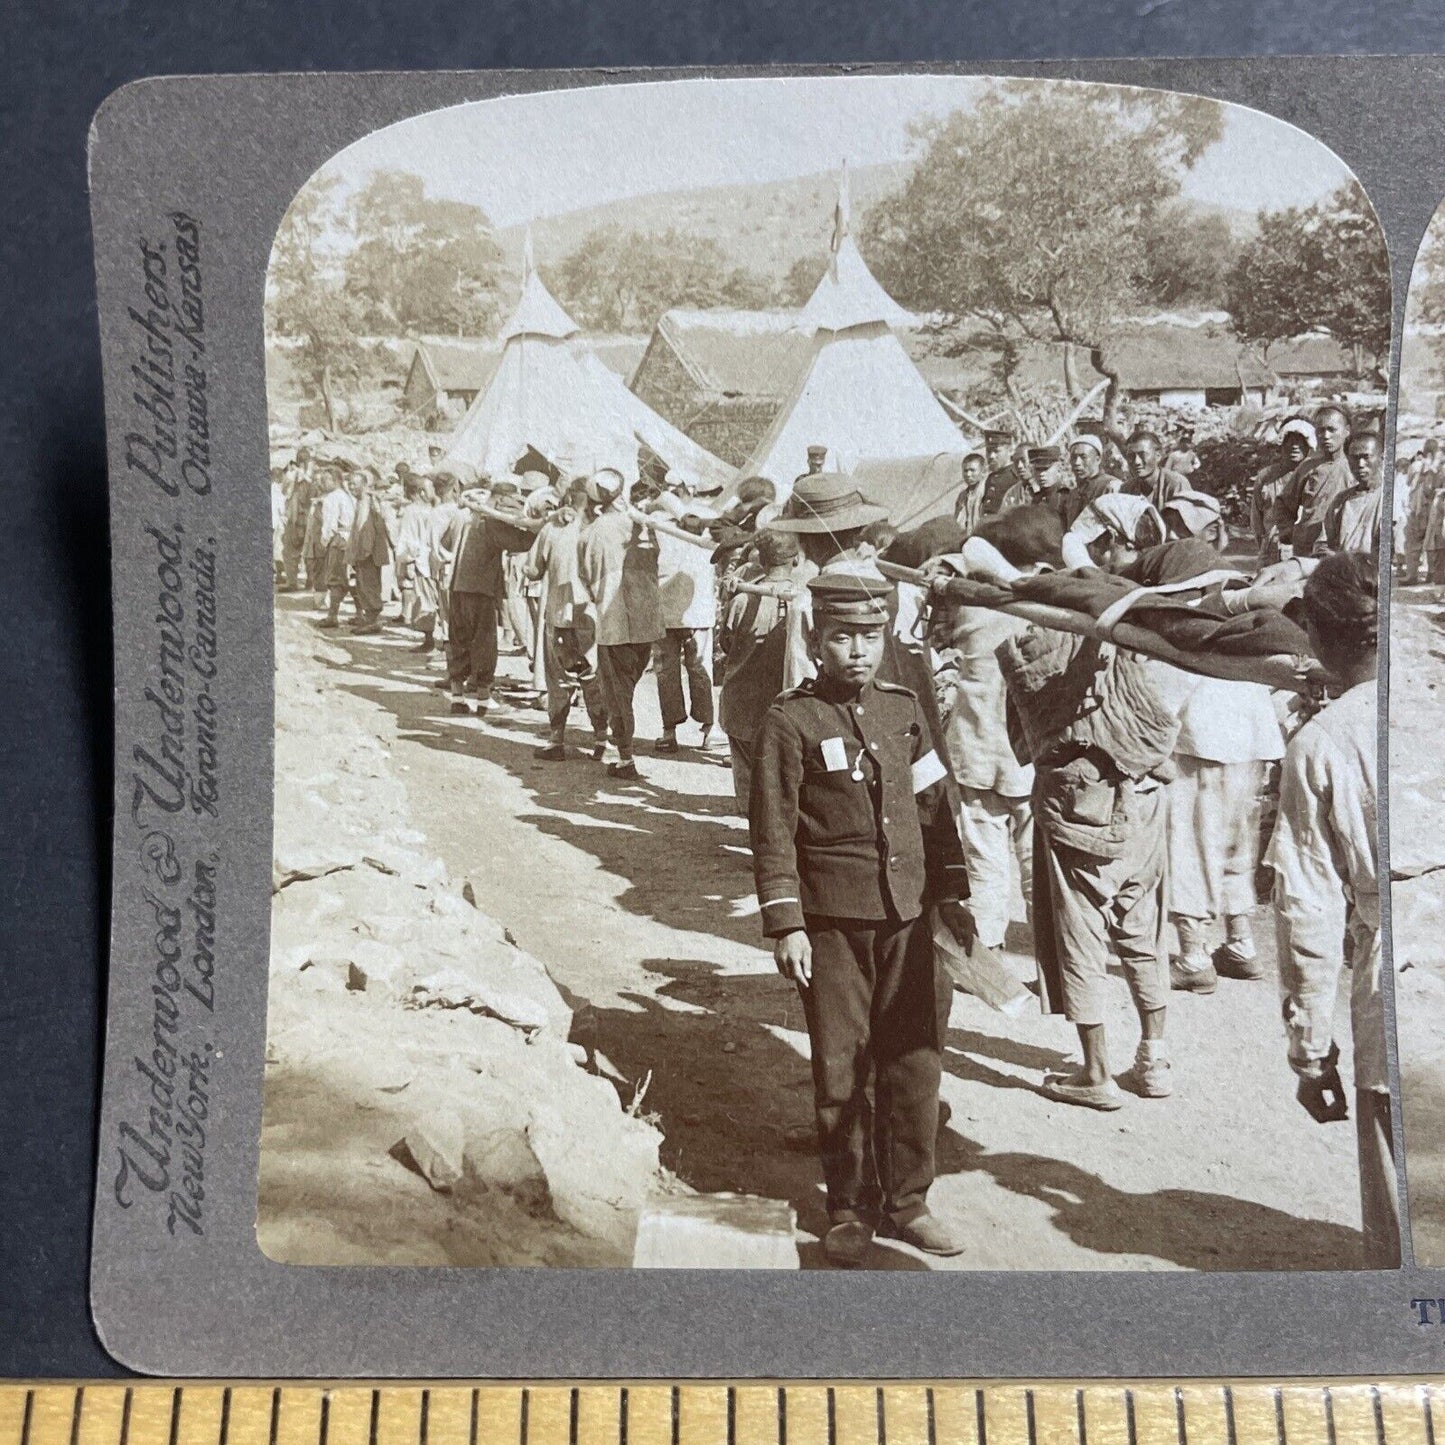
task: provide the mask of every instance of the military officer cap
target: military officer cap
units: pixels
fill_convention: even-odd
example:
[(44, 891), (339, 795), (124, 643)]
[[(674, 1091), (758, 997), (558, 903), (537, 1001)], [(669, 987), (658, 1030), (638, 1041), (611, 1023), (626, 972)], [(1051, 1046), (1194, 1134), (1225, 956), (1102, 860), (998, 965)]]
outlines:
[(1035, 446), (1027, 448), (1027, 458), (1030, 465), (1034, 467), (1047, 467), (1059, 462), (1063, 457), (1060, 448), (1056, 446)]
[(985, 429), (984, 434), (985, 443), (990, 446), (1001, 446), (1012, 442), (1014, 435), (1009, 429)]
[(887, 603), (892, 591), (892, 585), (880, 575), (871, 576), (853, 571), (824, 570), (807, 583), (815, 621), (830, 620), (886, 625), (889, 619)]

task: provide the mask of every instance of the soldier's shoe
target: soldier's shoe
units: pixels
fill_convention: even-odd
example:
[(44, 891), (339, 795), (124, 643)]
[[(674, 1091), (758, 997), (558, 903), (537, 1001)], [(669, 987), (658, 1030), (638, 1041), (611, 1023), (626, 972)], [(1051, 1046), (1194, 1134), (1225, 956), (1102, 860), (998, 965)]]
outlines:
[(1255, 981), (1263, 977), (1264, 970), (1253, 943), (1246, 948), (1237, 943), (1226, 941), (1214, 951), (1212, 958), (1214, 968), (1219, 976), (1236, 980)]
[(638, 780), (641, 776), (632, 760), (614, 762), (608, 765), (607, 772), (610, 777), (625, 780)]
[(591, 761), (599, 763), (604, 760), (606, 752), (606, 745), (605, 741), (595, 741), (590, 751)]
[(551, 743), (537, 750), (536, 756), (539, 761), (557, 762), (566, 760), (567, 755), (565, 745), (558, 743)]
[(1197, 967), (1194, 961), (1175, 956), (1170, 959), (1170, 981), (1172, 990), (1207, 995), (1213, 993), (1217, 987), (1218, 977), (1215, 968), (1207, 957)]
[(1172, 1070), (1168, 1058), (1150, 1057), (1141, 1044), (1133, 1065), (1119, 1077), (1119, 1082), (1125, 1088), (1143, 1098), (1168, 1098), (1172, 1093)]
[(929, 1254), (942, 1257), (957, 1256), (963, 1252), (965, 1245), (956, 1238), (944, 1223), (930, 1213), (925, 1213), (903, 1224), (884, 1219), (880, 1229), (881, 1233)]
[(825, 1234), (823, 1242), (824, 1254), (829, 1263), (838, 1268), (858, 1268), (865, 1262), (872, 1243), (873, 1229), (865, 1222), (858, 1219), (833, 1224)]
[(472, 714), (472, 708), (464, 698), (454, 696), (451, 700), (449, 710), (452, 715), (461, 716), (468, 716)]

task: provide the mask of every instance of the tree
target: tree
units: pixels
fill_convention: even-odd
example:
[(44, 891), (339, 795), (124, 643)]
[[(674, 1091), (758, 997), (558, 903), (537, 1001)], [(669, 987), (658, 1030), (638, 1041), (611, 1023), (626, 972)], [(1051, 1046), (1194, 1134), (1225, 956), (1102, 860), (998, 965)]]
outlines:
[(1162, 306), (1227, 309), (1227, 277), (1242, 247), (1225, 217), (1202, 212), (1177, 200), (1158, 208), (1144, 234), (1145, 262), (1144, 288), (1151, 300)]
[(1432, 376), (1436, 386), (1445, 385), (1445, 205), (1432, 218), (1414, 265), (1407, 301), (1405, 324), (1401, 344), (1401, 386), (1403, 391), (1411, 374)]
[(404, 334), (445, 332), (463, 335), (487, 332), (498, 320), (504, 272), (503, 258), (487, 215), (478, 205), (427, 196), (422, 179), (406, 172), (376, 172), (347, 205), (347, 218), (354, 245), (345, 263), (345, 288), (362, 302), (367, 327)]
[(789, 268), (781, 285), (778, 298), (783, 306), (801, 307), (808, 301), (816, 289), (828, 267), (829, 259), (827, 251), (798, 257)]
[(1356, 373), (1365, 371), (1364, 353), (1379, 358), (1388, 353), (1391, 330), (1391, 290), (1388, 255), (1381, 228), (1361, 187), (1350, 180), (1320, 204), (1259, 213), (1257, 236), (1245, 247), (1230, 272), (1226, 289), (1229, 310), (1238, 334), (1262, 346), (1267, 360), (1269, 344), (1309, 332), (1326, 332), (1354, 353)]
[(275, 240), (268, 275), (268, 313), (274, 334), (295, 340), (291, 355), (305, 396), (322, 400), (329, 430), (337, 429), (336, 384), (358, 381), (373, 360), (369, 348), (361, 341), (362, 306), (357, 298), (345, 289), (340, 275), (323, 261), (322, 243), (336, 228), (335, 178), (320, 178), (309, 183), (295, 198), (282, 221)]
[(581, 325), (604, 331), (648, 331), (665, 311), (676, 306), (754, 308), (769, 305), (773, 292), (764, 278), (732, 264), (717, 240), (670, 229), (658, 235), (607, 226), (592, 230), (556, 267), (544, 268), (544, 280)]
[[(1222, 106), (1201, 97), (1088, 85), (1043, 90), (1031, 82), (1004, 82), (991, 89), (972, 112), (958, 112), (917, 129), (921, 154), (902, 190), (873, 208), (865, 223), (861, 247), (885, 286), (902, 304), (934, 317), (937, 328), (962, 340), (982, 323), (1006, 358), (1028, 340), (1062, 343), (1070, 393), (1077, 394), (1074, 349), (1087, 350), (1096, 368), (1108, 375), (1101, 347), (1118, 323), (1148, 301), (1147, 233), (1162, 208), (1177, 197), (1184, 173), (1222, 133)], [(1105, 416), (1113, 416), (1118, 380), (1112, 376)]]

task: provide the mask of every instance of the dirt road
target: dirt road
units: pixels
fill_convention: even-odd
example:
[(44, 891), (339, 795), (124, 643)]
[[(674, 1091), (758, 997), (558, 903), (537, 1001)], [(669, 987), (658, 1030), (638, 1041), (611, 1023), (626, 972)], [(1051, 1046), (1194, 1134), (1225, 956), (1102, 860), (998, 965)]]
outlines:
[[(825, 1223), (817, 1160), (788, 1135), (806, 1132), (811, 1119), (807, 1041), (799, 1001), (760, 944), (744, 824), (734, 814), (729, 771), (693, 749), (665, 759), (640, 746), (641, 782), (618, 785), (582, 753), (562, 765), (536, 762), (545, 717), (533, 708), (496, 708), (485, 720), (449, 717), (438, 664), (418, 657), (409, 636), (398, 630), (374, 639), (331, 634), (352, 658), (334, 671), (335, 684), (395, 714), (399, 728), (393, 761), (410, 794), (412, 817), (455, 875), (469, 878), (481, 909), (507, 923), (522, 947), (544, 961), (578, 1012), (573, 1035), (601, 1049), (634, 1084), (650, 1078), (645, 1103), (665, 1135), (663, 1163), (700, 1190), (739, 1190), (792, 1202), (805, 1266), (822, 1264), (817, 1238)], [(941, 1265), (900, 1247), (874, 1246), (877, 1268), (1064, 1269), (1323, 1269), (1353, 1266), (1359, 1247), (1353, 1124), (1315, 1125), (1294, 1100), (1273, 979), (1269, 922), (1262, 910), (1257, 929), (1271, 968), (1261, 983), (1223, 982), (1213, 997), (1175, 997), (1169, 1021), (1177, 1093), (1165, 1102), (1132, 1099), (1115, 1115), (1082, 1112), (1044, 1099), (1038, 1082), (1074, 1053), (1073, 1029), (1031, 1011), (1009, 1019), (960, 993), (952, 1015), (942, 1095), (951, 1115), (942, 1133), (932, 1206), (968, 1239), (966, 1254)], [(1122, 979), (1116, 979), (1109, 1022), (1116, 1070), (1129, 1064), (1138, 1032)], [(650, 677), (639, 688), (641, 739), (657, 736), (656, 691)], [(1021, 978), (1033, 976), (1027, 928), (1012, 927), (1009, 958)], [(508, 658), (503, 673), (521, 679), (522, 659)], [(1348, 1059), (1348, 1019), (1341, 1015), (1340, 1036)]]

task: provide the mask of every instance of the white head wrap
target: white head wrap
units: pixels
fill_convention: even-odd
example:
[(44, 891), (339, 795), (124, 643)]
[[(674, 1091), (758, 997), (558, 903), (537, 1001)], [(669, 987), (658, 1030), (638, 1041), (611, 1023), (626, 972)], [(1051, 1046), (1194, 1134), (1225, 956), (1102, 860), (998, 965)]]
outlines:
[[(1148, 499), (1132, 494), (1119, 492), (1106, 494), (1093, 500), (1081, 513), (1070, 529), (1070, 534), (1079, 537), (1087, 546), (1108, 532), (1133, 546), (1150, 545), (1165, 538), (1166, 532), (1162, 518)], [(1144, 534), (1146, 521), (1155, 529), (1150, 537)]]
[(1185, 489), (1176, 493), (1165, 502), (1163, 508), (1164, 513), (1174, 515), (1186, 536), (1199, 537), (1206, 528), (1222, 520), (1222, 508), (1218, 499), (1212, 495), (1191, 489)]

